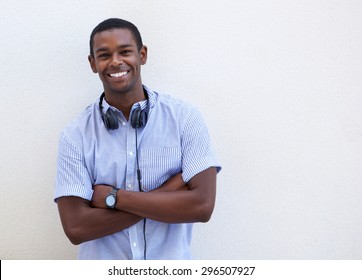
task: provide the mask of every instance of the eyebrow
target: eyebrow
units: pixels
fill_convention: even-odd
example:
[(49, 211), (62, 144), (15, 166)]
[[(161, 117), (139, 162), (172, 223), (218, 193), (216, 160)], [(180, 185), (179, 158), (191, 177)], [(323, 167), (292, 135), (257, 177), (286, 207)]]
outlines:
[[(100, 52), (107, 51), (110, 49), (106, 47), (102, 47), (97, 49), (96, 48), (95, 53)], [(123, 44), (125, 45), (121, 45), (116, 48), (121, 49), (130, 47), (134, 47), (133, 45), (129, 44)]]

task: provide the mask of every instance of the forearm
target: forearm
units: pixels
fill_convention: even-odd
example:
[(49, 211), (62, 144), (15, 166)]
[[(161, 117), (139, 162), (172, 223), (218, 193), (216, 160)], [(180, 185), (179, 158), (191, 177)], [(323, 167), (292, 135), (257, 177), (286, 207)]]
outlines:
[[(139, 192), (127, 191), (120, 189), (117, 193), (117, 198), (116, 209), (134, 214), (138, 216), (147, 218), (162, 222), (173, 223), (204, 222), (209, 221), (214, 207), (216, 187), (216, 168), (210, 168), (194, 176), (186, 186), (182, 179), (181, 174), (172, 177), (156, 190), (149, 192)], [(92, 206), (99, 208), (105, 208), (104, 202), (105, 198), (112, 188), (111, 186), (103, 185), (97, 185), (93, 187), (94, 192), (92, 200)]]
[[(132, 199), (133, 195), (136, 195), (136, 200), (139, 194), (141, 198), (150, 196), (157, 200), (169, 195), (174, 194), (182, 193), (186, 193), (188, 189), (188, 185), (183, 181), (181, 173), (179, 173), (170, 178), (159, 187), (151, 191), (146, 193), (142, 193), (130, 191), (118, 190), (117, 195), (117, 200), (116, 209), (122, 211), (129, 212), (125, 209), (118, 207), (117, 209), (117, 205), (123, 205), (123, 197), (128, 204), (128, 199)], [(112, 187), (108, 185), (100, 185), (102, 184), (93, 186), (94, 191), (91, 203), (92, 206), (100, 209), (105, 208), (105, 198), (112, 189)], [(181, 222), (180, 219), (175, 220), (165, 219), (166, 218), (157, 219), (155, 215), (152, 215), (152, 211), (148, 213), (148, 198), (143, 202), (137, 200), (136, 204), (138, 205), (137, 208), (133, 214), (140, 216), (135, 213), (137, 209), (141, 209), (141, 212), (148, 214), (142, 217), (153, 218), (156, 220), (166, 222)], [(164, 211), (167, 207), (164, 203), (160, 211), (155, 211), (159, 214), (163, 214), (169, 211)], [(118, 200), (122, 198), (121, 204)], [(173, 207), (170, 203), (168, 207)], [(127, 198), (129, 194), (131, 197)], [(143, 205), (141, 204), (146, 203)]]
[(146, 193), (132, 192), (121, 190), (117, 193), (117, 201), (116, 208), (125, 211), (147, 218), (162, 222), (173, 223), (200, 222), (207, 222), (210, 218), (214, 208), (216, 189), (216, 168), (209, 168), (193, 177), (188, 184), (188, 190), (179, 190), (167, 192), (150, 192)]
[(201, 200), (191, 191), (176, 191), (172, 192), (144, 193), (123, 191), (119, 191), (117, 196), (118, 200), (116, 207), (117, 209), (125, 211), (154, 220), (161, 222), (174, 223), (206, 222), (210, 217), (211, 214), (209, 205)]
[(63, 197), (58, 199), (58, 206), (63, 227), (66, 234), (72, 243), (76, 245), (87, 241), (103, 237), (120, 231), (131, 226), (141, 220), (142, 218), (134, 214), (123, 211), (107, 209), (93, 208), (89, 206), (89, 202), (78, 197)]

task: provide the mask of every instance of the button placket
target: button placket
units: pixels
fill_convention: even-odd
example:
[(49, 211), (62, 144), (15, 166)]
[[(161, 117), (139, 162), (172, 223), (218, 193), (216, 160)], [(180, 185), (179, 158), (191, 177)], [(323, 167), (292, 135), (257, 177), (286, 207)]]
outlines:
[[(135, 191), (134, 187), (136, 175), (136, 166), (135, 147), (136, 143), (135, 142), (135, 130), (131, 126), (128, 121), (126, 130), (127, 136), (126, 151), (126, 174), (125, 189), (128, 191)], [(139, 225), (135, 224), (129, 228), (129, 242), (132, 252), (134, 259), (142, 259), (143, 257), (138, 238)]]

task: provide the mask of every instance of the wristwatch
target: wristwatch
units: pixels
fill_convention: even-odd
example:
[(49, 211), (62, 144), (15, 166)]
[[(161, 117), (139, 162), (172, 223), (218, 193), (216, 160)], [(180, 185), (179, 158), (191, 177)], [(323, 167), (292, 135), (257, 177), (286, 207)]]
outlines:
[(105, 204), (107, 208), (114, 208), (116, 204), (117, 200), (117, 196), (116, 196), (118, 189), (114, 188), (113, 188), (111, 192), (109, 192), (105, 199)]

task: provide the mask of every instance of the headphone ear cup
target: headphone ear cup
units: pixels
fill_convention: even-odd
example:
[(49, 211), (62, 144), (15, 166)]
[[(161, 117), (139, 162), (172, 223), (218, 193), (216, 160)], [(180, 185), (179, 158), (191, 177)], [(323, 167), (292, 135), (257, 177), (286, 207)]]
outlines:
[(131, 118), (131, 125), (134, 129), (139, 128), (144, 128), (147, 122), (148, 115), (146, 110), (141, 110), (140, 108), (136, 108), (132, 113)]
[(140, 113), (139, 118), (139, 128), (141, 128), (145, 127), (147, 122), (148, 116), (148, 114), (146, 110), (142, 110)]
[(139, 128), (139, 118), (141, 111), (141, 109), (139, 108), (137, 108), (132, 112), (131, 117), (131, 124), (132, 128), (137, 129), (135, 128)]
[(108, 130), (118, 129), (119, 125), (118, 120), (113, 111), (109, 108), (108, 109), (105, 115), (102, 115), (102, 118), (105, 125)]

